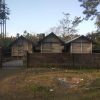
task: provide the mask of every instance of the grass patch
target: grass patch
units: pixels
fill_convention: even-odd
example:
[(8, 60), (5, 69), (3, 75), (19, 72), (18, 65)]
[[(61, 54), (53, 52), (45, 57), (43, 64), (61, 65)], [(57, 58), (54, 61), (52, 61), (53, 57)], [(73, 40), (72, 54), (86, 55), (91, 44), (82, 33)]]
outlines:
[(89, 87), (90, 87), (93, 88), (91, 87), (95, 88), (99, 88), (100, 90), (100, 78), (96, 78), (96, 79), (92, 81)]

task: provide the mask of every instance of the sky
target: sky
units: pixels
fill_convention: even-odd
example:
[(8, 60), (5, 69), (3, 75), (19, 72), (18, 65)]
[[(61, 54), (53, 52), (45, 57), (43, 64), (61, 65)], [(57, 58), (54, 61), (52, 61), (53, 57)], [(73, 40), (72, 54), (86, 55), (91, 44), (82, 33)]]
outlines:
[[(72, 18), (75, 16), (80, 16), (84, 17), (83, 13), (82, 15), (83, 8), (80, 7), (80, 2), (77, 1), (79, 0), (6, 0), (6, 3), (10, 10), (10, 14), (9, 16), (10, 20), (7, 21), (7, 35), (10, 36), (15, 36), (17, 32), (18, 33), (23, 34), (24, 30), (26, 30), (30, 33), (44, 33), (48, 31), (51, 27), (54, 27), (58, 25), (60, 20), (63, 18), (63, 12), (68, 13), (70, 13)], [(95, 30), (94, 22), (92, 21), (84, 21), (77, 27), (78, 31), (78, 34), (85, 35), (87, 33)]]

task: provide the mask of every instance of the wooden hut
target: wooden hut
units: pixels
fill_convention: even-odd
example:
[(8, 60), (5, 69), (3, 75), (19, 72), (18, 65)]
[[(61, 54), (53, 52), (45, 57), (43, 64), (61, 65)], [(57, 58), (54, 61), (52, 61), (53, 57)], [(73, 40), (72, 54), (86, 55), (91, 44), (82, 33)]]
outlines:
[(65, 46), (66, 52), (73, 53), (92, 53), (92, 47), (93, 41), (90, 39), (82, 35), (83, 36), (80, 36), (71, 40), (66, 42)]
[(36, 48), (36, 49), (40, 49), (40, 52), (43, 53), (62, 53), (62, 52), (64, 48), (64, 42), (57, 36), (52, 32), (53, 33), (51, 33), (45, 37), (41, 40), (39, 42), (37, 47)]
[(20, 36), (20, 37), (16, 39), (16, 40), (12, 42), (10, 46), (11, 48), (11, 56), (23, 56), (25, 52), (32, 53), (33, 51), (33, 45), (31, 41), (22, 36)]

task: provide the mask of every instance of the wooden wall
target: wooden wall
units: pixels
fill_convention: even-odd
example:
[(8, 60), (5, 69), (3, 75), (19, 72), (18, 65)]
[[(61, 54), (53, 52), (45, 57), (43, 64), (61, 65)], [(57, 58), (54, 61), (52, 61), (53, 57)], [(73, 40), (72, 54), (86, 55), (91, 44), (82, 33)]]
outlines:
[(92, 53), (92, 43), (71, 43), (71, 48), (70, 46), (71, 50), (70, 48), (71, 51), (69, 52), (74, 53)]
[(59, 43), (45, 43), (41, 45), (41, 52), (44, 53), (62, 53), (62, 49), (65, 48)]
[(63, 46), (61, 42), (58, 38), (51, 36), (49, 37), (47, 37), (41, 44), (41, 52), (44, 53), (62, 53), (63, 48), (64, 50), (64, 44)]
[(92, 53), (92, 42), (90, 42), (86, 40), (82, 39), (77, 39), (79, 40), (75, 40), (75, 41), (71, 43), (70, 49), (70, 53)]
[(11, 48), (11, 55), (14, 56), (23, 56), (24, 54), (24, 52), (28, 51), (26, 52), (31, 53), (32, 53), (32, 43), (27, 42), (29, 41), (17, 40), (19, 41), (15, 43)]

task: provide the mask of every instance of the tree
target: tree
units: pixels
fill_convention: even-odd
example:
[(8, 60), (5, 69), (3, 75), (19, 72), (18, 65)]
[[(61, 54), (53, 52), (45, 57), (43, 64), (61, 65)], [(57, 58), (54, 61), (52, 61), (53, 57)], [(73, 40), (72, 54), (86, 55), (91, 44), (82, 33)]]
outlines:
[(38, 39), (38, 38), (36, 34), (37, 33), (30, 33), (25, 30), (23, 33), (23, 36), (28, 39), (34, 43), (37, 43)]
[(93, 48), (96, 49), (100, 49), (100, 32), (91, 32), (93, 33), (88, 33), (86, 36), (96, 42)]
[(84, 8), (83, 13), (84, 14), (86, 15), (85, 18), (87, 21), (89, 18), (93, 20), (96, 16), (96, 23), (95, 23), (97, 27), (98, 30), (100, 30), (100, 13), (99, 9), (96, 8), (100, 5), (100, 0), (77, 0), (82, 3), (81, 4), (80, 6)]
[(59, 25), (57, 26), (51, 27), (48, 32), (45, 33), (49, 33), (48, 34), (52, 32), (53, 32), (57, 35), (61, 35), (61, 26)]
[(96, 23), (95, 23), (97, 27), (97, 31), (100, 32), (100, 15), (97, 15)]
[(68, 13), (63, 13), (64, 17), (65, 18), (61, 19), (59, 25), (55, 27), (50, 28), (50, 31), (54, 32), (56, 34), (62, 35), (61, 36), (64, 40), (68, 40), (73, 38), (77, 36), (79, 35), (77, 34), (76, 34), (78, 30), (76, 29), (79, 24), (80, 23), (84, 20), (80, 18), (82, 17), (79, 17), (75, 16), (73, 20), (70, 18), (70, 14)]
[(0, 0), (0, 27), (2, 38), (5, 38), (6, 36), (6, 20), (9, 19), (8, 15), (10, 14), (9, 11), (9, 7), (8, 9), (6, 2), (5, 4), (5, 0)]
[(27, 38), (31, 38), (32, 36), (32, 34), (31, 34), (25, 30), (23, 33), (23, 36)]
[(19, 32), (18, 34), (17, 32), (16, 37), (19, 38), (20, 36)]
[(70, 15), (69, 13), (63, 13), (64, 15), (64, 17), (61, 21), (60, 19), (60, 24), (62, 32), (62, 36), (65, 37), (68, 35), (71, 35), (76, 33), (77, 31), (76, 27), (78, 26), (81, 21), (82, 23), (82, 21), (81, 17), (79, 17), (75, 16), (73, 20), (71, 20)]

